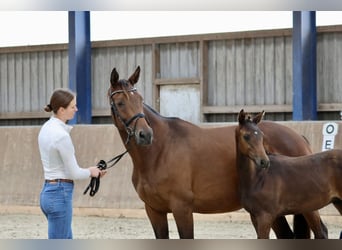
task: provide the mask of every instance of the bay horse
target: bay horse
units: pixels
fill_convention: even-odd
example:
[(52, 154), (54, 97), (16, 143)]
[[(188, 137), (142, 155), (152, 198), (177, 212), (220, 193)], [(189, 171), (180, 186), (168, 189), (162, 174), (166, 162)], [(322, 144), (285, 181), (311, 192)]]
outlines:
[(312, 213), (311, 211), (318, 210), (331, 203), (335, 206), (342, 216), (342, 150), (336, 149), (304, 156), (292, 157), (272, 154), (268, 155), (265, 150), (263, 144), (263, 132), (259, 129), (258, 124), (262, 119), (264, 112), (260, 113), (253, 118), (241, 110), (238, 117), (239, 126), (236, 129), (236, 146), (237, 170), (239, 178), (239, 190), (242, 206), (250, 213), (251, 219), (256, 231), (258, 238), (269, 238), (270, 230), (274, 220), (280, 216), (299, 213), (303, 215), (308, 223), (316, 238), (327, 238), (327, 230), (321, 223), (319, 216)]
[[(169, 234), (167, 214), (172, 213), (175, 220), (180, 238), (194, 238), (193, 213), (223, 213), (242, 209), (238, 194), (238, 181), (237, 177), (234, 132), (235, 126), (229, 126), (213, 128), (203, 128), (178, 118), (164, 117), (147, 105), (143, 103), (143, 99), (135, 87), (140, 75), (140, 67), (138, 66), (133, 74), (127, 79), (120, 79), (115, 67), (111, 73), (108, 94), (111, 109), (113, 123), (117, 128), (124, 144), (129, 153), (133, 163), (132, 183), (140, 198), (144, 202), (147, 215), (152, 225), (156, 238), (169, 238)], [(280, 153), (287, 155), (304, 155), (312, 153), (310, 147), (303, 137), (286, 127), (273, 122), (265, 121), (259, 125), (265, 134), (265, 144), (269, 152)], [(278, 238), (311, 237), (307, 225), (302, 216), (294, 217), (294, 235), (284, 216), (277, 218), (272, 228)]]

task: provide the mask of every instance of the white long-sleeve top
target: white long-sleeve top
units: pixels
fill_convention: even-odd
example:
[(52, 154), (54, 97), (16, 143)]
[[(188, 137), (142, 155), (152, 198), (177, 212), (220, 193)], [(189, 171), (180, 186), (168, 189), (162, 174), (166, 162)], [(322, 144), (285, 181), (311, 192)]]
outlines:
[(90, 177), (90, 169), (81, 168), (78, 164), (75, 155), (75, 150), (70, 136), (70, 132), (72, 128), (72, 126), (66, 124), (61, 120), (53, 116), (45, 123), (40, 130), (38, 137), (39, 150), (44, 171), (44, 177), (49, 180), (56, 179), (85, 179)]

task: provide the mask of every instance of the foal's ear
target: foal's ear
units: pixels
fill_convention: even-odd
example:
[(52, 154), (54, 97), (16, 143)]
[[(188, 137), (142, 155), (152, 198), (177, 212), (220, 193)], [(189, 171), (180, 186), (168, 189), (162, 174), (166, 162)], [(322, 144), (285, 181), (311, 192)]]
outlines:
[(116, 72), (116, 68), (113, 68), (113, 69), (111, 73), (110, 82), (113, 87), (114, 87), (114, 85), (118, 82), (119, 78), (119, 75), (117, 71)]
[(265, 111), (263, 111), (261, 112), (253, 118), (253, 122), (256, 124), (258, 124), (262, 119), (265, 113)]
[(244, 111), (244, 109), (240, 109), (242, 110), (240, 111), (238, 117), (238, 121), (240, 125), (244, 123), (245, 122), (245, 118), (246, 114)]
[(128, 81), (133, 85), (138, 82), (140, 74), (140, 66), (138, 66), (133, 74), (129, 77)]

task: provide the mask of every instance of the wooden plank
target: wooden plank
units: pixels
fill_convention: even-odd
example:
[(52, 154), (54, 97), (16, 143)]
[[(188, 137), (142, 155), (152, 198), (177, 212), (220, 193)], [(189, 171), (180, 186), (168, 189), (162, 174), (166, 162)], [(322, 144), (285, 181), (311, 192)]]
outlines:
[(342, 103), (320, 103), (319, 105), (318, 103), (318, 108), (317, 108), (319, 112), (329, 112), (338, 111), (342, 111)]
[[(200, 60), (199, 64), (200, 64), (199, 70), (200, 80), (200, 101), (201, 105), (200, 108), (202, 109), (203, 105), (207, 105), (208, 103), (208, 42), (201, 41), (200, 46)], [(204, 112), (201, 110), (201, 114)], [(202, 121), (203, 119), (205, 117), (202, 117)]]
[(259, 112), (263, 110), (266, 112), (274, 113), (285, 112), (292, 112), (292, 105), (236, 105), (234, 106), (207, 106), (203, 107), (203, 112), (206, 114), (221, 114), (228, 113), (226, 114), (232, 113), (236, 113), (240, 112), (241, 109), (243, 109), (247, 112)]
[(236, 95), (236, 65), (236, 52), (235, 48), (236, 48), (234, 40), (229, 40), (225, 42), (226, 50), (226, 68), (224, 68), (224, 69), (226, 76), (226, 84), (225, 82), (226, 87), (225, 91), (226, 99), (225, 104), (228, 105), (235, 105), (236, 103), (236, 99), (240, 97)]
[(245, 45), (244, 40), (236, 40), (235, 43), (236, 58), (235, 65), (235, 69), (236, 83), (235, 81), (236, 87), (236, 92), (235, 94), (237, 98), (236, 99), (236, 105), (242, 105), (246, 104), (246, 99), (245, 95), (246, 87), (245, 88), (246, 82), (246, 73), (245, 75), (246, 68), (246, 64)]
[(254, 86), (255, 92), (254, 90), (255, 98), (255, 104), (267, 104), (266, 99), (267, 95), (270, 93), (272, 94), (271, 90), (267, 89), (267, 91), (265, 91), (265, 52), (264, 39), (260, 38), (258, 38), (254, 40), (254, 60), (253, 58), (254, 64), (255, 75), (254, 78)]
[(200, 78), (178, 78), (174, 79), (155, 79), (155, 84), (158, 85), (179, 85), (196, 84), (200, 84)]
[[(242, 108), (246, 110), (244, 111), (251, 112), (259, 112), (263, 110), (266, 112), (275, 113), (292, 112), (292, 106), (291, 104), (287, 105), (287, 104), (280, 105), (274, 104), (276, 105), (246, 105), (224, 106), (204, 106), (202, 111), (206, 114), (216, 114), (231, 113), (235, 113), (239, 112)], [(320, 112), (333, 112), (342, 111), (342, 103), (320, 103), (322, 104), (318, 104), (318, 106), (317, 110)]]
[[(203, 106), (203, 114), (212, 114), (237, 113), (243, 108), (247, 112), (259, 112), (263, 110), (270, 113), (277, 113), (292, 112), (292, 105), (237, 105), (233, 106)], [(36, 111), (32, 112), (0, 112), (0, 120), (9, 119), (31, 119), (51, 117), (51, 113), (48, 113), (43, 111)], [(333, 112), (342, 111), (342, 103), (322, 103), (318, 105), (318, 112)], [(92, 109), (92, 116), (97, 117), (110, 116), (110, 107), (106, 108)]]
[(264, 92), (265, 98), (265, 104), (276, 104), (280, 103), (277, 98), (277, 95), (281, 96), (284, 93), (280, 92), (278, 94), (275, 90), (276, 86), (275, 85), (275, 70), (276, 72), (275, 65), (275, 50), (274, 39), (272, 38), (265, 38), (263, 41), (265, 47), (264, 54), (264, 58), (265, 80), (265, 89), (268, 90)]
[(92, 112), (92, 116), (95, 117), (104, 117), (109, 116), (107, 117), (111, 116), (111, 112), (109, 106), (108, 107), (108, 108), (97, 109), (93, 109)]
[(153, 84), (151, 89), (152, 93), (151, 94), (152, 100), (152, 104), (158, 111), (159, 109), (159, 88), (155, 81), (156, 81), (156, 78), (160, 78), (160, 46), (157, 44), (154, 43), (152, 44), (151, 53), (152, 60), (151, 65), (151, 78), (152, 84)]
[(245, 96), (245, 100), (244, 104), (250, 105), (255, 104), (256, 104), (256, 99), (257, 99), (255, 95), (256, 91), (255, 78), (255, 55), (253, 39), (245, 39), (244, 42), (245, 57), (244, 58), (245, 62), (244, 64), (245, 88), (244, 93), (241, 94)]
[(0, 57), (0, 102), (0, 112), (3, 112), (9, 110), (9, 104), (8, 106), (9, 99), (8, 101), (9, 90), (8, 71), (8, 64), (7, 55), (5, 54), (1, 54)]
[(215, 68), (216, 78), (216, 82), (212, 82), (210, 88), (213, 88), (214, 97), (213, 99), (216, 106), (226, 105), (226, 81), (227, 83), (225, 71), (226, 67), (226, 50), (225, 41), (223, 40), (221, 41), (217, 41), (216, 44), (215, 62), (216, 62)]
[(38, 77), (38, 55), (36, 52), (28, 54), (30, 55), (30, 71), (28, 79), (30, 88), (30, 92), (29, 90), (31, 100), (30, 101), (31, 105), (30, 106), (30, 110), (34, 110), (43, 109), (44, 107), (39, 106), (39, 98), (40, 100), (39, 91), (39, 87), (38, 82), (39, 84)]
[(52, 116), (50, 115), (52, 114), (42, 111), (38, 111), (36, 112), (1, 112), (0, 115), (0, 120), (9, 119), (29, 119), (44, 118)]

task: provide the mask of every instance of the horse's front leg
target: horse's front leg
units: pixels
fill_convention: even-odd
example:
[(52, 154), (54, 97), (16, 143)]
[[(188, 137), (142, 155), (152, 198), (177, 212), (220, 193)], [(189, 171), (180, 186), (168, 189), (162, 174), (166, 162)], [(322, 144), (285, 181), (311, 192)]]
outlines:
[(177, 227), (180, 239), (193, 239), (194, 237), (194, 230), (193, 211), (192, 206), (190, 206), (187, 202), (177, 201), (173, 201), (172, 204), (172, 211)]
[(161, 212), (157, 211), (151, 207), (146, 204), (145, 205), (145, 209), (148, 217), (152, 225), (156, 239), (169, 239), (169, 230), (168, 226), (167, 213), (165, 212)]
[(268, 214), (256, 215), (250, 214), (251, 219), (257, 234), (257, 238), (260, 239), (269, 239), (270, 232), (271, 228), (271, 224), (272, 225), (274, 220), (273, 220), (271, 216), (267, 215)]

